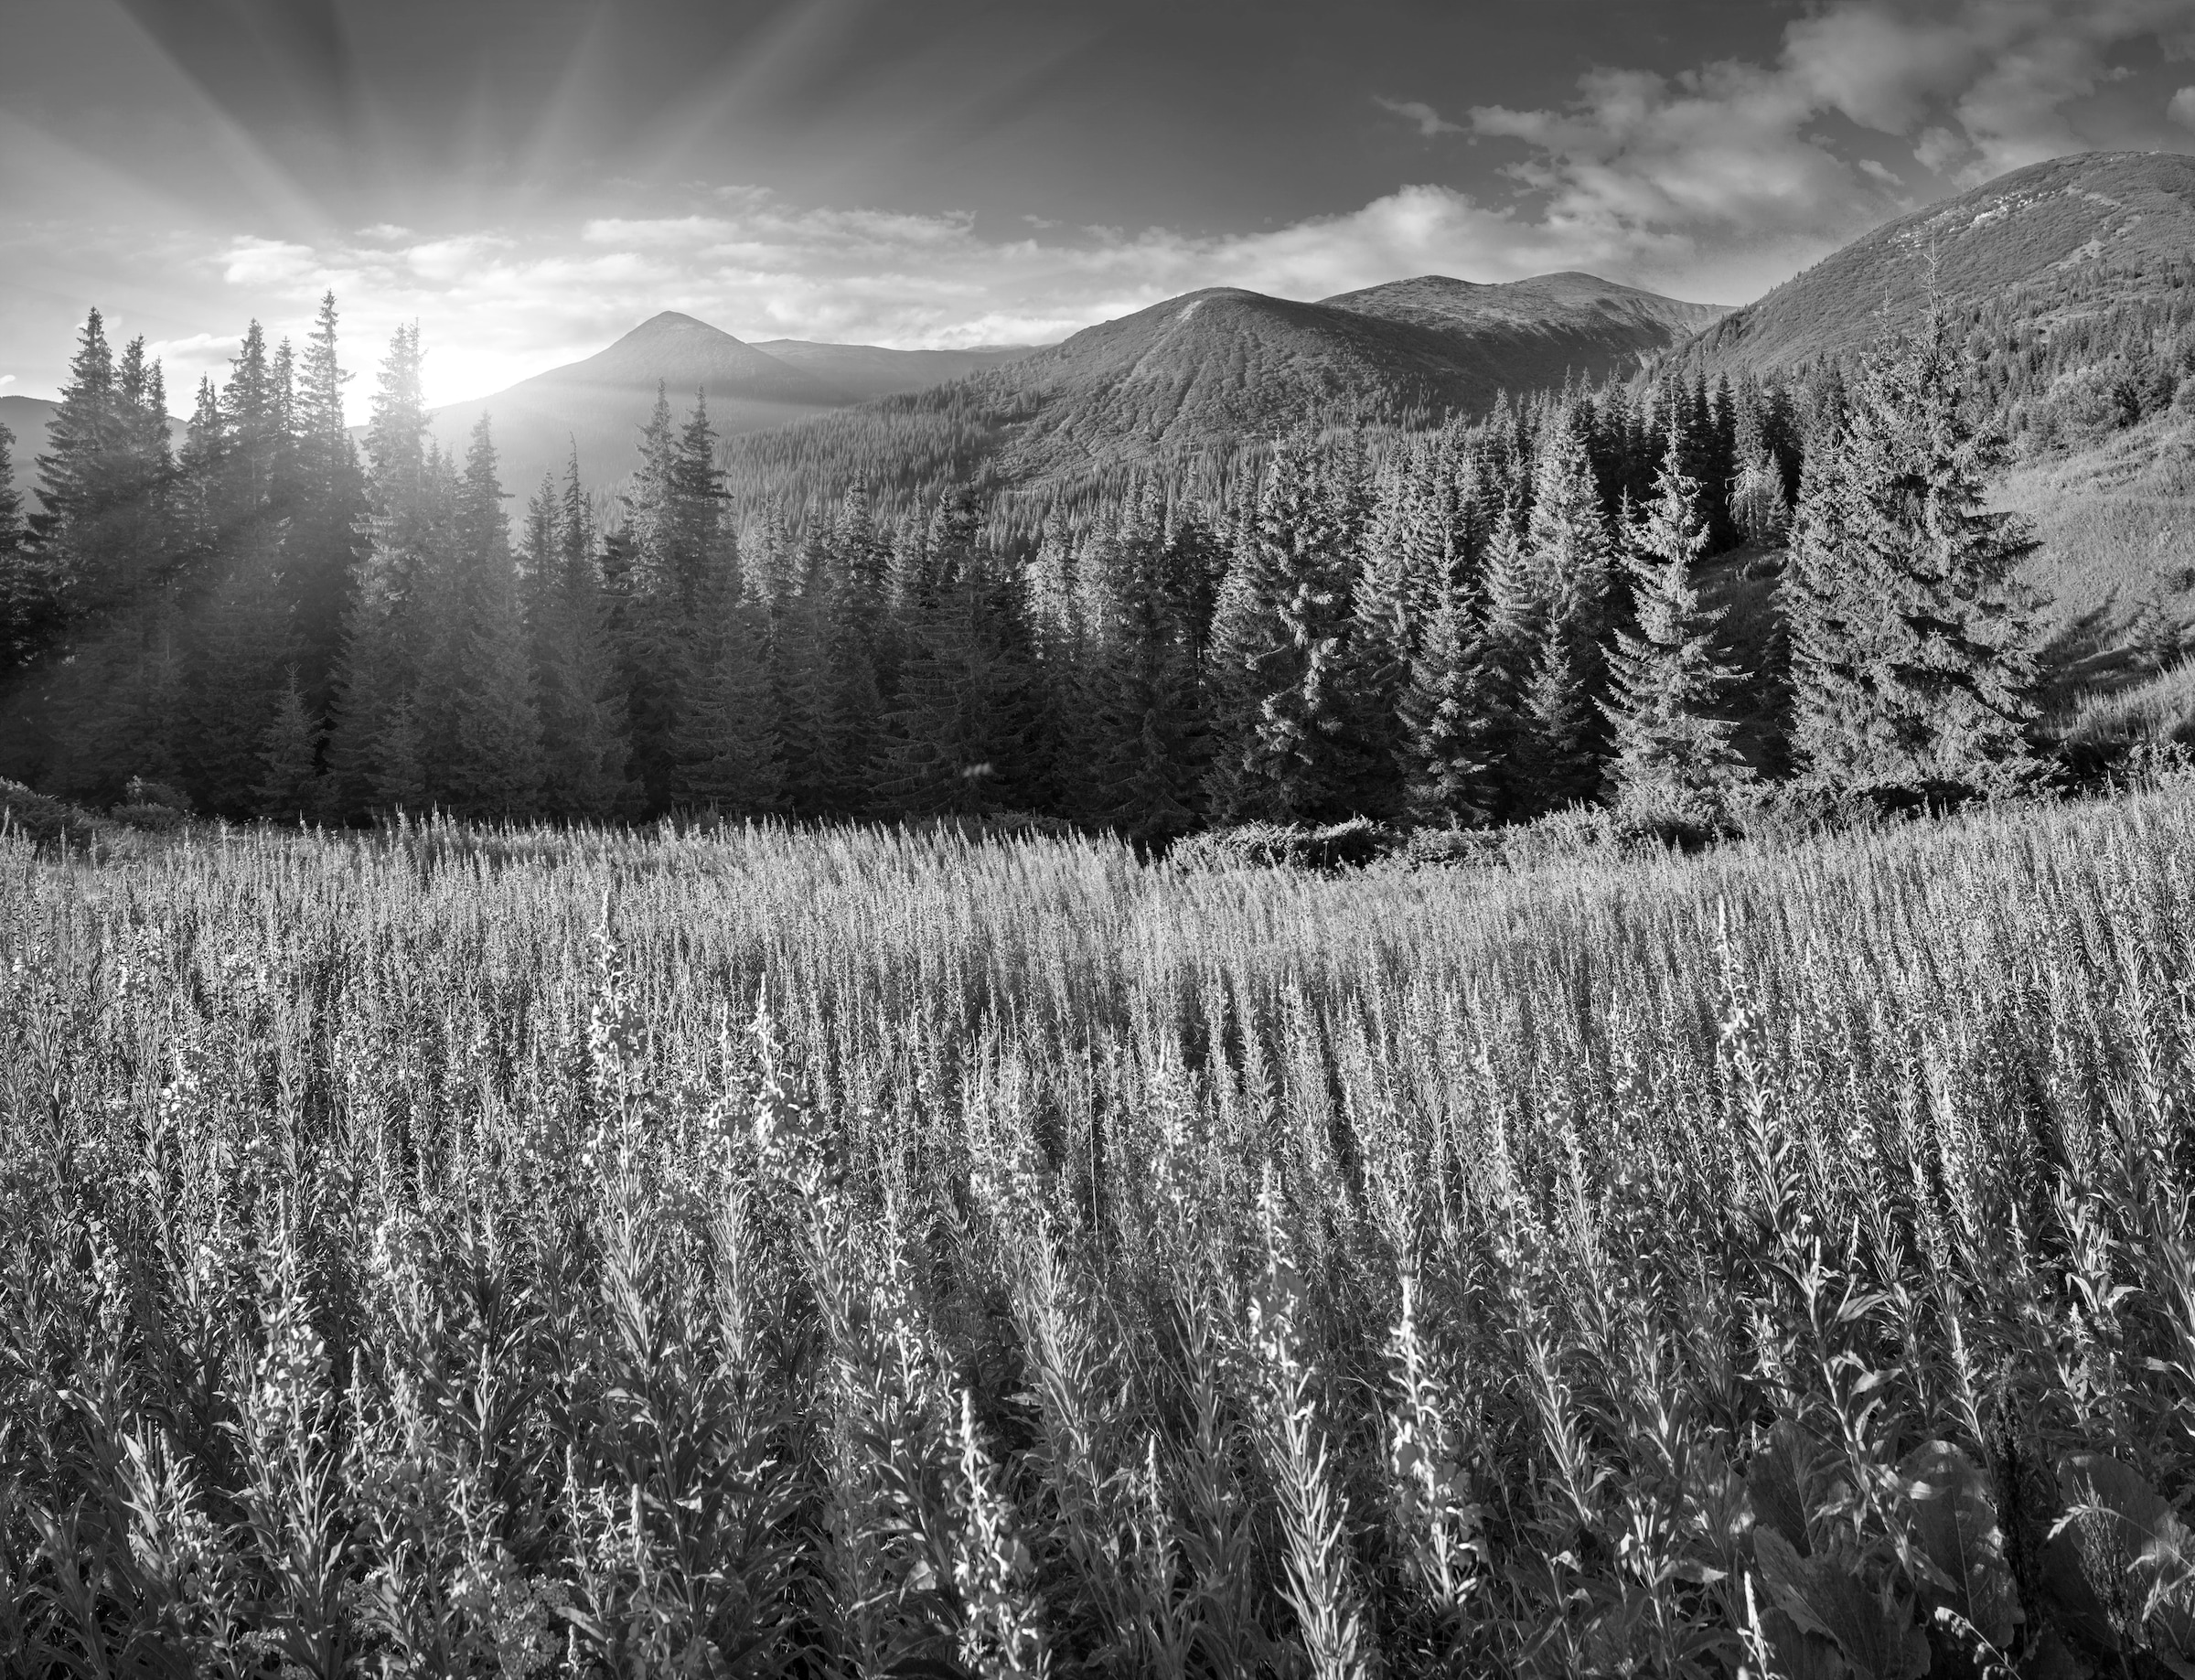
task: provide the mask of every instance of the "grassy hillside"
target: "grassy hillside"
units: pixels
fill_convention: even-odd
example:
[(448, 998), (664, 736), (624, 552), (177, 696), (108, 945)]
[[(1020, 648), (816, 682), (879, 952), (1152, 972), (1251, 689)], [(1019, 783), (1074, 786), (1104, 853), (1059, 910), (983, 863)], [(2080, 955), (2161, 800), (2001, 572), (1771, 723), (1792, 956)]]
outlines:
[(2195, 230), (2195, 158), (2173, 154), (2081, 154), (2018, 169), (1973, 191), (1888, 222), (1700, 333), (1687, 353), (1719, 371), (1787, 369), (1809, 361), (1860, 353), (1889, 326), (1910, 326), (1919, 320), (1931, 284), (1955, 305), (2018, 305), (2040, 331), (2144, 295), (2185, 262)]
[(0, 851), (0, 1668), (113, 1673), (137, 1650), (217, 1673), (286, 1661), (313, 1672), (1101, 1674), (1971, 1674), (1977, 1649), (2029, 1674), (2135, 1673), (2195, 1653), (2185, 1584), (2145, 1560), (2183, 1545), (2195, 1380), (2195, 1256), (2182, 1151), (2195, 1090), (2195, 796), (2186, 790), (1761, 851), (1545, 873), (1183, 875), (1101, 845), (990, 845), (909, 836), (228, 833), (97, 866)]

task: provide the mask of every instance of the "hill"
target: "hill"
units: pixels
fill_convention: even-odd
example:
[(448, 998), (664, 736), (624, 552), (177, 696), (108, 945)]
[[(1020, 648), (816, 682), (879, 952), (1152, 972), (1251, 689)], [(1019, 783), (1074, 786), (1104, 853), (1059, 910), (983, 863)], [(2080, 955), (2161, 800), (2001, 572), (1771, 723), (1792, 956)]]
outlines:
[(2117, 152), (2062, 157), (2012, 172), (1968, 193), (1887, 222), (1746, 306), (1708, 326), (1684, 350), (1713, 371), (1783, 369), (1826, 357), (1855, 355), (1890, 326), (1909, 326), (1920, 318), (1931, 280), (1954, 305), (2013, 308), (2043, 328), (2158, 291), (2195, 244), (2195, 156)]
[(755, 342), (753, 348), (815, 376), (856, 401), (863, 401), (919, 390), (963, 378), (983, 369), (1026, 358), (1037, 346), (991, 346), (944, 350), (904, 350), (873, 346), (779, 339)]
[(740, 440), (726, 453), (737, 488), (826, 499), (854, 479), (904, 493), (956, 478), (998, 488), (1064, 487), (1172, 456), (1213, 451), (1308, 422), (1401, 424), (1488, 408), (1501, 392), (1541, 390), (1573, 373), (1597, 378), (1677, 343), (1718, 312), (1572, 273), (1496, 286), (1429, 276), (1313, 303), (1286, 300), (1237, 288), (1212, 288), (1176, 297), (951, 383)]
[(711, 420), (722, 436), (776, 426), (854, 402), (856, 393), (691, 316), (668, 311), (652, 317), (594, 356), (547, 371), (492, 395), (443, 408), (434, 413), (434, 433), (446, 449), (460, 453), (481, 413), (489, 414), (506, 489), (523, 498), (547, 472), (561, 476), (575, 444), (584, 479), (596, 485), (616, 482), (631, 470), (635, 444), (662, 385), (682, 418), (698, 391), (705, 391)]
[[(27, 502), (35, 502), (37, 456), (46, 451), (48, 428), (59, 405), (55, 400), (12, 394), (0, 396), (0, 425), (5, 425), (15, 438), (12, 453), (15, 487), (25, 495)], [(173, 445), (180, 449), (187, 429), (187, 422), (171, 416), (168, 423)]]
[(1677, 344), (1729, 312), (1726, 306), (1686, 303), (1571, 271), (1502, 284), (1483, 284), (1432, 274), (1328, 297), (1323, 305), (1423, 326), (1483, 357), (1488, 374), (1512, 389), (1552, 384), (1573, 372), (1596, 379), (1628, 367), (1643, 354)]

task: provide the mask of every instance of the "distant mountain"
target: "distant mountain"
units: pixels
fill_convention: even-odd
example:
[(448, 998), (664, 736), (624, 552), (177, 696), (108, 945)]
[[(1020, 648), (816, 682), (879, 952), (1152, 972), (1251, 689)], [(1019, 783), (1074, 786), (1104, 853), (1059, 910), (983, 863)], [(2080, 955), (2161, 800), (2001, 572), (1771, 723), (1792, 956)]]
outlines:
[(830, 495), (836, 484), (882, 474), (910, 485), (957, 477), (1015, 487), (1103, 475), (1164, 455), (1218, 447), (1312, 420), (1390, 423), (1484, 410), (1500, 392), (1541, 390), (1573, 373), (1596, 377), (1676, 344), (1719, 312), (1572, 273), (1483, 287), (1433, 275), (1311, 304), (1228, 287), (1186, 294), (953, 382), (738, 440), (730, 452), (736, 484), (751, 491), (790, 483), (801, 493)]
[(755, 342), (753, 348), (812, 374), (860, 401), (916, 391), (968, 376), (982, 369), (1026, 358), (1039, 346), (989, 346), (953, 350), (901, 350), (880, 347), (780, 339)]
[(1501, 284), (1483, 284), (1431, 274), (1330, 297), (1323, 305), (1423, 326), (1483, 357), (1485, 374), (1512, 389), (1555, 383), (1572, 371), (1596, 379), (1634, 362), (1642, 355), (1678, 343), (1730, 311), (1722, 305), (1686, 303), (1573, 271)]
[(1781, 369), (1828, 355), (1851, 355), (1868, 347), (1887, 324), (1907, 326), (1920, 319), (1931, 282), (1955, 303), (2004, 302), (2016, 293), (2026, 294), (2027, 312), (2046, 327), (2052, 313), (2086, 313), (2126, 300), (2166, 267), (2195, 248), (2195, 157), (2173, 154), (2105, 153), (2062, 157), (2014, 171), (1964, 195), (1890, 221), (1700, 333), (1686, 350), (1712, 369)]
[(521, 500), (536, 488), (545, 472), (561, 476), (575, 444), (584, 481), (602, 486), (623, 479), (633, 469), (637, 442), (662, 385), (681, 422), (702, 390), (712, 423), (723, 437), (769, 427), (851, 404), (857, 394), (686, 315), (664, 311), (594, 356), (542, 373), (492, 395), (439, 409), (433, 415), (433, 433), (446, 449), (460, 455), (481, 413), (488, 413), (505, 488)]

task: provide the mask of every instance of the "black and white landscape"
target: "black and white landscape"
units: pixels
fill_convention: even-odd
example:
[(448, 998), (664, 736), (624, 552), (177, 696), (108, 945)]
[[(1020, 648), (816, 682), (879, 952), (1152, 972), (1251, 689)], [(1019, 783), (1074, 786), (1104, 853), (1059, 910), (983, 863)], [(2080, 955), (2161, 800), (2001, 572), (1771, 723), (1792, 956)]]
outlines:
[(2195, 0), (1849, 0), (1476, 8), (948, 0), (22, 1), (0, 45), (0, 1675), (1302, 1676), (2161, 1677), (2195, 1666)]

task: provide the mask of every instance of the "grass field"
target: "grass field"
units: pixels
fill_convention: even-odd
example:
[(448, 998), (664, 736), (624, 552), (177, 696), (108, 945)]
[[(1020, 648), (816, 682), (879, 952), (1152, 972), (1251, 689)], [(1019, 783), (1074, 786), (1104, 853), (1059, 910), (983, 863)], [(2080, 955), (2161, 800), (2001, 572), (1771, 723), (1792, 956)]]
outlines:
[(2195, 1546), (2177, 1512), (2195, 1488), (2195, 1255), (2187, 1173), (2195, 1075), (2195, 789), (1764, 849), (1545, 872), (1183, 873), (1104, 845), (887, 836), (190, 833), (96, 864), (0, 841), (0, 1670), (8, 1674), (1117, 1675), (2185, 1674), (2195, 1653)]

